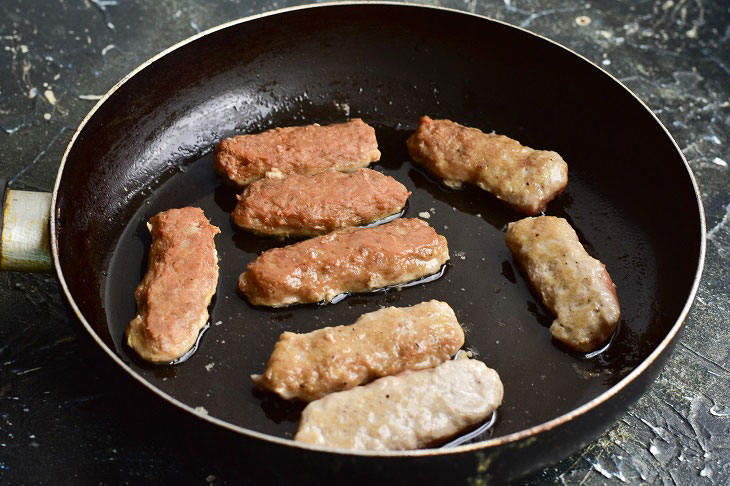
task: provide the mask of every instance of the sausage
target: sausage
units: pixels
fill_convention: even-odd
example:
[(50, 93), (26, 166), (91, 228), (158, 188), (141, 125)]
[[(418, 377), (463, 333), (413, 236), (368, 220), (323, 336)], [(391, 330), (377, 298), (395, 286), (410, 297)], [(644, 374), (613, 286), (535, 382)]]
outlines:
[(588, 352), (596, 350), (609, 338), (616, 328), (620, 317), (620, 308), (616, 291), (616, 287), (603, 264), (589, 255), (582, 246), (575, 231), (565, 219), (549, 216), (527, 218), (509, 224), (506, 234), (506, 244), (524, 271), (546, 307), (557, 316), (550, 328), (553, 337), (577, 352)]
[(502, 402), (503, 386), (497, 373), (480, 361), (469, 359), (458, 359), (445, 362), (437, 367), (418, 371), (407, 371), (395, 376), (381, 378), (367, 385), (332, 394), (311, 403), (304, 409), (295, 438), (299, 442), (346, 449), (365, 450), (396, 450), (415, 449), (433, 445), (451, 438), (484, 421)]
[(393, 178), (367, 168), (363, 168), (350, 173), (326, 172), (308, 176), (293, 174), (283, 178), (266, 178), (253, 182), (244, 190), (232, 215), (233, 222), (240, 227), (258, 234), (284, 236), (312, 236), (327, 233), (339, 228), (369, 224), (401, 211), (411, 193), (403, 185)]
[(227, 182), (242, 188), (254, 181), (265, 177), (267, 173), (280, 176), (291, 174), (313, 174), (330, 170), (343, 171), (350, 171), (367, 166), (380, 158), (374, 129), (359, 119), (354, 119), (347, 122), (325, 126), (316, 124), (296, 127), (277, 128), (257, 134), (240, 135), (222, 140), (214, 150), (214, 168)]
[(384, 376), (394, 375), (406, 370), (417, 370), (433, 367), (449, 359), (464, 343), (464, 334), (451, 307), (446, 303), (434, 300), (403, 308), (389, 307), (362, 315), (353, 325), (328, 327), (305, 334), (284, 332), (279, 339), (263, 375), (252, 375), (252, 379), (257, 386), (276, 393), (285, 399), (316, 400), (330, 393), (349, 389)]
[(437, 234), (425, 221), (417, 219), (397, 219), (389, 223), (369, 228), (348, 228), (287, 246), (266, 251), (248, 265), (247, 270), (239, 277), (239, 289), (253, 305), (280, 307), (296, 303), (311, 303), (331, 300), (340, 294), (369, 291), (388, 286), (406, 283), (436, 273), (449, 258), (446, 238)]
[(444, 180), (447, 185), (457, 188), (463, 182), (473, 184), (491, 193), (516, 211), (530, 215), (536, 215), (545, 210), (547, 203), (561, 193), (567, 184), (568, 176), (567, 164), (557, 152), (537, 150), (527, 147), (508, 137), (491, 133), (486, 134), (475, 128), (466, 127), (449, 120), (433, 120), (427, 116), (423, 116), (416, 132), (409, 137), (407, 145), (411, 157), (434, 175)]
[(149, 254), (147, 271), (135, 292), (137, 315), (129, 324), (126, 330), (127, 344), (145, 360), (159, 363), (170, 362), (182, 356), (195, 345), (200, 331), (205, 325), (209, 316), (207, 308), (216, 290), (218, 275), (217, 254), (213, 237), (221, 231), (210, 223), (200, 208), (186, 207), (181, 209), (171, 209), (153, 216), (147, 225), (152, 237), (152, 243)]

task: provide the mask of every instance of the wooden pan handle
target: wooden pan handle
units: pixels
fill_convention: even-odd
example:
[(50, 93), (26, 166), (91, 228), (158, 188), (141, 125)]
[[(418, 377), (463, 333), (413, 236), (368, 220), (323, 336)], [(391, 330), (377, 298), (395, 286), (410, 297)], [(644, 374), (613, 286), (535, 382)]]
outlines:
[(49, 239), (50, 232), (49, 221), (52, 195), (49, 193), (13, 190), (7, 187), (5, 181), (0, 178), (0, 201), (2, 208), (0, 215), (0, 270), (7, 271), (50, 272), (52, 269)]

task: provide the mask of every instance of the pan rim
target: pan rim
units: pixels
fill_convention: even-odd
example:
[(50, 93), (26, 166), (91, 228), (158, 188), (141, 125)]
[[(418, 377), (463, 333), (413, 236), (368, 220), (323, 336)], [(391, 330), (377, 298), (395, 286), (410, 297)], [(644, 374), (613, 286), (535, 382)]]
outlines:
[[(584, 56), (557, 42), (519, 26), (479, 14), (440, 6), (388, 1), (336, 1), (314, 4), (307, 4), (274, 10), (241, 18), (212, 27), (180, 41), (143, 62), (110, 88), (83, 119), (72, 135), (61, 159), (52, 194), (50, 222), (51, 255), (59, 284), (75, 314), (91, 337), (111, 359), (134, 379), (164, 400), (197, 418), (239, 434), (274, 444), (321, 452), (352, 456), (395, 458), (441, 456), (492, 448), (519, 441), (548, 431), (590, 411), (608, 400), (625, 388), (645, 371), (670, 345), (681, 328), (695, 300), (704, 268), (706, 249), (706, 225), (704, 208), (696, 179), (684, 155), (671, 134), (648, 105), (618, 79)], [(307, 444), (254, 431), (199, 412), (153, 385), (132, 369), (98, 335), (85, 318), (75, 301), (62, 272), (56, 232), (58, 214), (57, 199), (65, 164), (77, 138), (96, 111), (125, 83), (152, 64), (176, 50), (201, 38), (230, 27), (267, 17), (300, 10), (341, 6), (392, 6), (404, 8), (423, 8), (469, 16), (515, 29), (550, 43), (588, 63), (635, 98), (661, 128), (674, 146), (682, 161), (692, 184), (697, 203), (700, 222), (700, 248), (696, 271), (688, 297), (679, 315), (667, 334), (652, 352), (633, 370), (612, 387), (581, 406), (541, 424), (503, 436), (472, 444), (468, 444), (446, 449), (428, 449), (401, 451), (357, 451)]]

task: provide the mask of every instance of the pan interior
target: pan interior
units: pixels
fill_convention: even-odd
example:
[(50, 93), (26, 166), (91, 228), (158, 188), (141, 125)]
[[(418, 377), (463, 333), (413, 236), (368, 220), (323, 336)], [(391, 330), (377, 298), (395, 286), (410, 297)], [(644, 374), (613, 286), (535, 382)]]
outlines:
[[(699, 212), (693, 188), (679, 153), (665, 132), (637, 100), (595, 67), (559, 47), (511, 27), (456, 13), (400, 6), (361, 5), (296, 11), (229, 27), (175, 50), (134, 76), (101, 106), (80, 134), (68, 158), (58, 194), (58, 242), (63, 274), (77, 304), (96, 332), (138, 374), (164, 392), (231, 424), (281, 437), (293, 436), (301, 407), (253, 390), (249, 374), (261, 372), (281, 331), (306, 332), (329, 325), (351, 324), (360, 314), (390, 305), (405, 306), (435, 298), (450, 303), (466, 331), (466, 347), (501, 375), (506, 395), (492, 434), (500, 436), (543, 423), (588, 402), (618, 382), (655, 348), (676, 320), (690, 291), (699, 253)], [(448, 239), (452, 259), (443, 277), (432, 283), (380, 293), (351, 296), (337, 304), (272, 310), (251, 307), (235, 290), (238, 276), (260, 251), (286, 243), (238, 232), (229, 220), (236, 192), (222, 185), (213, 172), (211, 149), (221, 137), (279, 126), (343, 121), (358, 116), (375, 126), (383, 158), (373, 168), (396, 178), (413, 192), (405, 217), (428, 213), (428, 223)], [(507, 135), (533, 147), (557, 150), (570, 165), (568, 189), (548, 206), (547, 214), (565, 217), (573, 224), (588, 251), (605, 263), (618, 289), (623, 318), (613, 346), (591, 359), (565, 352), (551, 342), (549, 328), (552, 318), (528, 288), (504, 244), (504, 225), (521, 217), (479, 189), (449, 190), (416, 167), (409, 159), (404, 143), (423, 113)], [(135, 312), (133, 293), (145, 270), (150, 239), (144, 223), (158, 211), (189, 205), (199, 206), (222, 232), (215, 240), (220, 258), (220, 280), (211, 309), (211, 325), (192, 358), (174, 367), (148, 366), (123, 346), (123, 331)]]

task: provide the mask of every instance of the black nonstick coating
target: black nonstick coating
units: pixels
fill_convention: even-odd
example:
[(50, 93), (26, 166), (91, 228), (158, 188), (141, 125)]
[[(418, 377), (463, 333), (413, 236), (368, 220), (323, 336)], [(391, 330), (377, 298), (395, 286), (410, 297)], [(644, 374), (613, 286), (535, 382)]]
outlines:
[[(434, 298), (450, 303), (466, 331), (466, 347), (501, 374), (506, 393), (493, 433), (497, 437), (538, 425), (579, 407), (612, 387), (647, 357), (673, 327), (691, 293), (701, 252), (701, 211), (689, 173), (672, 139), (639, 101), (599, 69), (561, 47), (510, 26), (450, 11), (391, 5), (349, 5), (297, 10), (226, 27), (178, 48), (134, 75), (97, 109), (72, 145), (59, 183), (55, 229), (62, 275), (78, 308), (102, 340), (149, 383), (182, 402), (234, 425), (290, 439), (301, 408), (253, 390), (249, 375), (261, 371), (281, 331), (307, 332), (327, 325), (351, 324), (360, 315), (386, 305), (406, 306)], [(383, 159), (371, 167), (396, 178), (413, 191), (405, 217), (428, 213), (428, 222), (448, 239), (451, 259), (444, 276), (435, 282), (382, 293), (351, 296), (336, 305), (292, 307), (275, 311), (252, 307), (235, 291), (238, 276), (260, 251), (286, 243), (237, 232), (230, 221), (235, 192), (221, 184), (212, 170), (210, 150), (221, 137), (279, 126), (343, 121), (356, 116), (375, 126)], [(553, 319), (530, 291), (504, 244), (504, 225), (522, 217), (479, 189), (449, 190), (417, 168), (408, 157), (404, 142), (424, 114), (507, 135), (533, 147), (558, 151), (570, 165), (567, 190), (547, 207), (547, 214), (565, 217), (573, 224), (588, 252), (605, 263), (617, 287), (622, 311), (621, 327), (610, 349), (593, 358), (569, 353), (552, 343), (548, 327)], [(158, 211), (190, 205), (200, 206), (222, 233), (216, 237), (221, 269), (218, 290), (211, 308), (211, 325), (191, 359), (174, 367), (145, 366), (122, 344), (124, 328), (135, 313), (133, 292), (145, 269), (149, 237), (144, 223)]]

